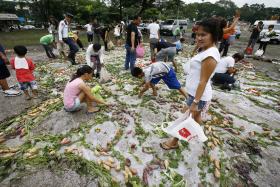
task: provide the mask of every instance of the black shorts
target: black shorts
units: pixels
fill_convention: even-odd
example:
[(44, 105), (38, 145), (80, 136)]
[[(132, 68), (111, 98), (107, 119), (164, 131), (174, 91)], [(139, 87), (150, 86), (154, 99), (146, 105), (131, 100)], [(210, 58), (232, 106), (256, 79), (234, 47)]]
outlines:
[(0, 64), (0, 81), (2, 79), (6, 79), (6, 78), (10, 77), (10, 73), (6, 65), (7, 64)]

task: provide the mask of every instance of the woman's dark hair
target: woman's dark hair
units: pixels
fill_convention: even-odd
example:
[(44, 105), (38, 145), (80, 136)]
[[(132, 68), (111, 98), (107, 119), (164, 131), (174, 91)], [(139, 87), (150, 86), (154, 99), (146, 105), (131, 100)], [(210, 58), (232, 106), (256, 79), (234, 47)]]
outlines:
[(220, 24), (222, 28), (226, 28), (228, 24), (228, 21), (224, 18), (220, 16), (216, 16), (218, 17), (213, 17), (211, 18), (218, 19), (220, 22)]
[(137, 67), (136, 67), (132, 69), (131, 72), (132, 76), (137, 77), (142, 74), (143, 70), (141, 68)]
[(236, 59), (238, 60), (236, 61), (239, 61), (243, 59), (244, 59), (244, 54), (242, 53), (235, 53), (232, 57)]
[(141, 15), (134, 15), (133, 18), (133, 20), (137, 20), (140, 16)]
[(101, 45), (97, 43), (98, 44), (94, 44), (93, 46), (93, 50), (96, 52), (100, 50), (101, 49)]
[(22, 57), (26, 55), (27, 53), (27, 48), (26, 47), (21, 45), (18, 45), (14, 47), (14, 51), (18, 56)]
[(78, 68), (77, 71), (72, 77), (70, 81), (70, 82), (74, 80), (75, 80), (75, 79), (80, 77), (86, 73), (90, 74), (91, 72), (92, 74), (93, 70), (90, 66), (86, 65), (83, 66)]
[(210, 33), (214, 42), (216, 43), (222, 39), (223, 33), (224, 24), (222, 24), (220, 19), (212, 17), (213, 18), (209, 18), (205, 19), (198, 23), (198, 26), (201, 26), (205, 32)]
[(275, 25), (269, 25), (268, 28), (272, 28), (273, 30), (274, 26)]

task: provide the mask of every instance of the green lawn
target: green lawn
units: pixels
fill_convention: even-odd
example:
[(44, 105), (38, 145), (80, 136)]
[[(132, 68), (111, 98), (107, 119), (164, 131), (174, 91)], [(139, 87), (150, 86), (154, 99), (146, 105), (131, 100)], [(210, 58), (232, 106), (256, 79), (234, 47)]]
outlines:
[[(22, 45), (29, 46), (40, 45), (39, 43), (40, 37), (44, 36), (44, 35), (48, 34), (48, 31), (46, 30), (19, 30), (21, 31), (7, 32), (0, 32), (0, 43), (7, 49), (13, 48), (16, 45)], [(87, 39), (86, 38), (86, 34), (83, 32), (80, 33), (80, 38), (83, 43), (86, 44)]]
[[(49, 33), (48, 32), (47, 30), (16, 30), (18, 31), (8, 32), (0, 32), (0, 42), (6, 49), (10, 49), (17, 45), (33, 46), (40, 45), (39, 42), (40, 38), (45, 35)], [(87, 46), (87, 41), (86, 32), (84, 31), (80, 31), (79, 35), (80, 39), (85, 46)], [(148, 35), (144, 34), (144, 42), (149, 42), (149, 38)], [(170, 40), (171, 42), (171, 37), (169, 36), (163, 36), (164, 38)], [(112, 31), (111, 34), (110, 38), (114, 43), (114, 38), (112, 35)], [(191, 32), (190, 28), (189, 30), (188, 28), (188, 32)]]

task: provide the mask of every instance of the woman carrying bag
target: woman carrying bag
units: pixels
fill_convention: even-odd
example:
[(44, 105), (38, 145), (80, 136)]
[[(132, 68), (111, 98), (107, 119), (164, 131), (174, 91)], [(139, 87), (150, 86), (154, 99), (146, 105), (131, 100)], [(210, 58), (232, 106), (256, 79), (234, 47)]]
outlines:
[[(207, 107), (212, 98), (212, 88), (210, 82), (217, 64), (220, 60), (220, 54), (216, 46), (217, 42), (222, 39), (223, 33), (223, 28), (221, 24), (219, 19), (215, 18), (204, 19), (198, 26), (198, 29), (196, 39), (198, 47), (198, 53), (190, 61), (190, 69), (189, 74), (186, 79), (186, 88), (189, 96), (186, 102), (187, 106), (189, 110), (188, 111), (194, 120), (199, 124), (201, 123), (201, 114)], [(174, 149), (178, 148), (178, 142), (181, 138), (176, 136), (160, 144), (163, 149), (167, 150)], [(189, 135), (187, 129), (184, 128), (179, 130), (179, 134), (185, 137)]]

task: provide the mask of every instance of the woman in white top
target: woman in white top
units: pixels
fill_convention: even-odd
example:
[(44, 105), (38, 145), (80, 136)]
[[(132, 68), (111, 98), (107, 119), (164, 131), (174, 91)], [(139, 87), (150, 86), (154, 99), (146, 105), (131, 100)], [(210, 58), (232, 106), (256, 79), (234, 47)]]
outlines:
[(121, 46), (121, 40), (120, 42), (121, 36), (121, 25), (119, 24), (117, 24), (114, 29), (114, 35), (116, 40), (116, 44), (118, 47)]
[(93, 43), (93, 27), (92, 22), (90, 22), (83, 27), (86, 28), (87, 30), (87, 35), (88, 43), (91, 44)]
[(261, 55), (264, 55), (266, 50), (267, 45), (270, 41), (271, 37), (275, 36), (276, 34), (274, 30), (272, 29), (274, 29), (274, 25), (269, 25), (268, 27), (268, 31), (264, 33), (263, 37), (261, 38), (260, 43), (259, 50), (263, 50), (263, 54)]
[[(220, 60), (220, 54), (215, 44), (222, 38), (223, 33), (223, 29), (220, 23), (220, 20), (216, 18), (210, 18), (206, 19), (199, 23), (196, 38), (197, 43), (198, 47), (198, 54), (193, 57), (190, 61), (190, 69), (187, 78), (186, 82), (186, 86), (189, 97), (186, 102), (189, 109), (189, 111), (196, 122), (201, 123), (201, 114), (202, 110), (206, 108), (207, 104), (212, 98), (212, 90), (210, 82), (217, 64)], [(178, 148), (178, 138), (173, 138), (165, 142), (161, 143), (161, 147), (166, 150)]]

